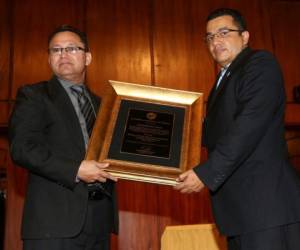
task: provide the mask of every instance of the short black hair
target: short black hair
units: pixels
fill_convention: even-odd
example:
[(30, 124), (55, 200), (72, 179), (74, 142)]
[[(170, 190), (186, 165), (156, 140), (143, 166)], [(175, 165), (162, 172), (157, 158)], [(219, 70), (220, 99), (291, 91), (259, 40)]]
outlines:
[(86, 33), (70, 25), (62, 25), (58, 27), (49, 35), (48, 40), (48, 45), (49, 45), (54, 36), (58, 33), (63, 32), (70, 32), (75, 33), (79, 37), (81, 41), (84, 45), (84, 47), (85, 51), (89, 51), (89, 47)]
[(228, 15), (232, 17), (235, 23), (241, 31), (243, 31), (247, 30), (247, 25), (245, 20), (241, 13), (237, 10), (229, 8), (218, 8), (210, 13), (207, 17), (206, 22), (207, 22), (218, 17)]

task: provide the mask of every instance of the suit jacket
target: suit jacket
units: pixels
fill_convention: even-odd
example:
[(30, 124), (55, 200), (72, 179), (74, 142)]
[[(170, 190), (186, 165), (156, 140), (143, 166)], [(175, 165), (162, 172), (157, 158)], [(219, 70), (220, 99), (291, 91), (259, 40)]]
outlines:
[(214, 216), (221, 233), (230, 236), (295, 222), (300, 220), (300, 182), (299, 177), (295, 170), (289, 165), (287, 148), (284, 136), (284, 122), (285, 94), (282, 74), (279, 65), (271, 54), (265, 51), (253, 51), (247, 47), (236, 57), (227, 70), (217, 90), (213, 88), (209, 97), (207, 105), (207, 114), (203, 129), (203, 143), (208, 149), (209, 154), (208, 161), (196, 167), (195, 171), (198, 176), (206, 185), (210, 189)]
[[(25, 168), (29, 171), (28, 185), (23, 214), (22, 237), (26, 239), (73, 237), (79, 233), (83, 226), (87, 212), (88, 192), (86, 185), (82, 182), (75, 182), (79, 166), (85, 155), (85, 145), (79, 121), (74, 108), (68, 95), (57, 79), (54, 77), (48, 81), (22, 87), (18, 90), (15, 106), (10, 120), (9, 133), (11, 156), (15, 163)], [(110, 225), (98, 225), (108, 232), (117, 232), (118, 219), (115, 192), (113, 187), (113, 197), (110, 203), (114, 214)], [(94, 105), (98, 110), (100, 102), (99, 98), (90, 93)]]

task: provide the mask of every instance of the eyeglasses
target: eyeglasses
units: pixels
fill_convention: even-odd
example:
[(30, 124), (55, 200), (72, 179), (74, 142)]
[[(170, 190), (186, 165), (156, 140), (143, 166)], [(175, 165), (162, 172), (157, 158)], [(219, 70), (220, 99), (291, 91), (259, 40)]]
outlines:
[(75, 46), (69, 46), (64, 48), (60, 47), (56, 47), (50, 48), (48, 50), (49, 54), (54, 55), (61, 55), (63, 51), (68, 54), (75, 54), (79, 52), (77, 51), (85, 51), (85, 49), (81, 47)]
[(240, 33), (244, 31), (245, 30), (226, 29), (228, 28), (220, 30), (219, 31), (213, 34), (207, 34), (205, 38), (204, 39), (206, 43), (211, 44), (209, 43), (213, 42), (214, 38), (222, 38), (222, 39), (227, 37), (230, 32), (240, 32)]

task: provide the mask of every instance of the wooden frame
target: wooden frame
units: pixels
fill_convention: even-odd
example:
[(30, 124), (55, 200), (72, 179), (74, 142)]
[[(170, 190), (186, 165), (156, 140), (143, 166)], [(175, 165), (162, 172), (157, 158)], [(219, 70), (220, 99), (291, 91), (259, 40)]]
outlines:
[(90, 160), (92, 159), (101, 162), (109, 162), (110, 165), (107, 170), (115, 176), (123, 179), (169, 185), (175, 185), (177, 177), (183, 172), (193, 167), (200, 162), (201, 138), (201, 133), (203, 113), (203, 94), (199, 93), (156, 87), (145, 85), (128, 83), (115, 81), (109, 81), (110, 83), (106, 94), (102, 101), (87, 151), (86, 159)]

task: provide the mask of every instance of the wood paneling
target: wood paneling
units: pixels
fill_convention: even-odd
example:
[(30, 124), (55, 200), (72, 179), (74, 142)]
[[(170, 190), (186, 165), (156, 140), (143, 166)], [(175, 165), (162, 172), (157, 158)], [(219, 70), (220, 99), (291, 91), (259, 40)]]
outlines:
[(10, 53), (10, 20), (9, 18), (10, 14), (10, 10), (9, 1), (5, 0), (1, 0), (0, 3), (0, 40), (1, 38), (0, 47), (0, 100), (4, 100), (8, 99), (9, 95), (9, 75)]
[(285, 122), (287, 126), (291, 128), (294, 127), (300, 126), (300, 104), (298, 103), (288, 103), (286, 108), (285, 117)]
[(9, 117), (10, 110), (11, 104), (10, 105), (9, 101), (5, 100), (0, 100), (0, 127), (3, 127), (7, 126), (8, 121)]
[(160, 236), (157, 231), (160, 214), (158, 214), (158, 208), (160, 204), (158, 204), (158, 186), (153, 184), (148, 184), (136, 182), (122, 181), (118, 184), (119, 203), (120, 213), (120, 233), (118, 237), (118, 249), (123, 250), (148, 249), (159, 250)]
[(4, 126), (7, 122), (8, 118), (10, 105), (8, 101), (9, 97), (10, 89), (9, 79), (10, 57), (10, 44), (11, 40), (10, 25), (10, 10), (11, 12), (10, 3), (8, 0), (1, 0), (0, 3), (0, 126)]
[(163, 1), (154, 1), (153, 28), (154, 67), (156, 85), (165, 87), (181, 89), (185, 90), (203, 92), (206, 100), (209, 91), (214, 81), (215, 75), (214, 64), (209, 55), (203, 39), (205, 32), (205, 20), (208, 10), (207, 6), (200, 1), (169, 0)]
[[(300, 42), (300, 26), (298, 25), (299, 21), (300, 6), (300, 2), (276, 2), (272, 4), (271, 12), (272, 18), (272, 35), (274, 42), (274, 51), (282, 67), (285, 80), (285, 84), (288, 103), (293, 101), (293, 87), (296, 85), (300, 85), (300, 64), (299, 60), (300, 50), (299, 46)], [(295, 113), (294, 116), (299, 116), (299, 113)]]
[(0, 230), (0, 249), (3, 249), (4, 245), (4, 241), (5, 237), (4, 238), (5, 226), (5, 209), (6, 211), (5, 202), (5, 196), (7, 188), (7, 179), (5, 178), (7, 166), (8, 153), (7, 146), (7, 141), (5, 137), (0, 131), (0, 175), (1, 173), (0, 180)]
[(132, 0), (124, 1), (120, 0), (110, 1), (105, 1), (89, 0), (87, 3), (87, 31), (93, 56), (93, 61), (88, 70), (88, 83), (98, 94), (102, 95), (108, 80), (115, 80), (131, 82), (151, 84), (151, 61), (149, 39), (149, 12), (150, 0), (142, 1)]
[(299, 134), (300, 122), (300, 103), (294, 103), (293, 94), (293, 87), (300, 84), (300, 64), (299, 60), (300, 50), (299, 46), (300, 42), (300, 29), (299, 25), (295, 25), (299, 22), (300, 6), (300, 2), (292, 1), (293, 2), (284, 1), (282, 2), (275, 2), (272, 4), (271, 13), (272, 34), (274, 45), (274, 52), (278, 59), (283, 71), (285, 81), (285, 85), (288, 103), (286, 107), (286, 111), (285, 122), (287, 126), (287, 138), (290, 160), (293, 166), (300, 172), (300, 155), (299, 151), (300, 141)]
[(14, 165), (8, 157), (7, 164), (7, 189), (6, 212), (6, 216), (5, 239), (5, 250), (22, 250), (22, 243), (20, 234), (21, 228), (21, 223), (23, 208), (25, 194), (26, 190), (27, 176), (27, 172), (23, 169)]
[(209, 223), (213, 222), (208, 197), (207, 191), (192, 195), (182, 195), (169, 186), (161, 186), (153, 184), (147, 184), (135, 182), (131, 182), (120, 180), (118, 184), (119, 203), (120, 213), (120, 233), (118, 237), (118, 250), (124, 250), (147, 249), (156, 250), (160, 250), (160, 239), (164, 230), (167, 225), (176, 225), (202, 223)]

